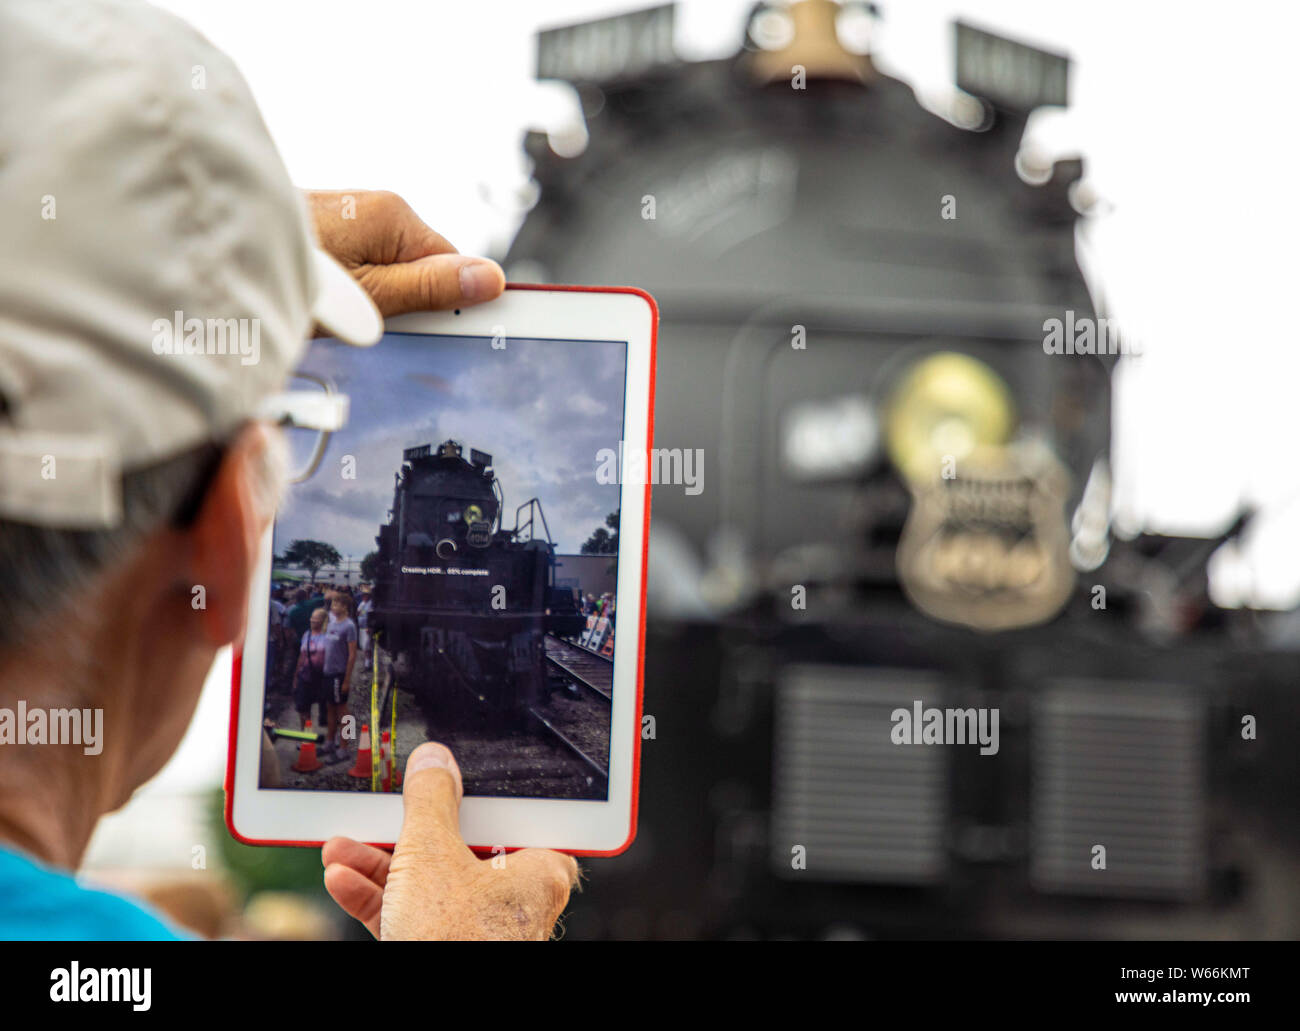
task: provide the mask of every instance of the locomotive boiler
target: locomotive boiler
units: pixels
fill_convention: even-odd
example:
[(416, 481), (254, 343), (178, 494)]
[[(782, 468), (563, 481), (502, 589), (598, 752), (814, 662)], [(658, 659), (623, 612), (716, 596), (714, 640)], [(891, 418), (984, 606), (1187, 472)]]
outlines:
[(514, 528), (503, 527), (503, 493), (489, 454), (471, 448), (467, 459), (457, 440), (406, 448), (395, 482), (393, 507), (377, 536), (378, 551), (372, 624), (379, 633), (379, 644), (393, 660), (399, 684), (413, 691), (422, 702), (445, 707), (458, 702), (500, 713), (523, 710), (541, 698), (545, 685), (545, 634), (574, 635), (585, 625), (570, 593), (554, 587), (555, 552), (539, 499), (533, 498), (517, 507)]

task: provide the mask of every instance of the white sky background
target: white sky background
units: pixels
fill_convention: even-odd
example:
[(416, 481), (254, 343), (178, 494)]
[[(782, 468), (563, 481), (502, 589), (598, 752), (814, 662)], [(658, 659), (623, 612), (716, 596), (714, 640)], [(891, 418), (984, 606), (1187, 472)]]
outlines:
[[(1300, 419), (1294, 384), (1300, 372), (1293, 302), (1297, 264), (1295, 53), (1300, 10), (1271, 0), (1248, 0), (1230, 5), (1094, 0), (1089, 4), (1016, 0), (955, 4), (929, 0), (881, 1), (885, 16), (876, 45), (880, 67), (925, 91), (951, 86), (950, 22), (956, 15), (989, 29), (1072, 55), (1071, 110), (1041, 118), (1040, 137), (1061, 154), (1082, 153), (1091, 181), (1113, 210), (1087, 229), (1081, 259), (1113, 313), (1138, 330), (1146, 353), (1116, 381), (1117, 514), (1126, 525), (1208, 534), (1227, 522), (1243, 500), (1268, 506), (1272, 514), (1255, 532), (1247, 560), (1222, 565), (1215, 588), (1225, 603), (1250, 596), (1282, 606), (1300, 601), (1300, 555), (1289, 528), (1300, 515), (1300, 466), (1294, 450)], [(555, 92), (532, 84), (535, 29), (648, 6), (595, 0), (495, 0), (491, 3), (317, 0), (309, 5), (273, 0), (162, 0), (235, 58), (249, 82), (294, 179), (305, 187), (393, 189), (405, 196), (419, 214), (465, 252), (502, 253), (521, 217), (528, 175), (520, 145), (524, 127), (553, 121), (564, 108)], [(170, 790), (218, 781), (224, 762), (229, 663), (218, 662), (183, 750), (148, 790)], [(692, 59), (723, 57), (738, 47), (747, 0), (687, 0), (678, 6), (678, 53)]]

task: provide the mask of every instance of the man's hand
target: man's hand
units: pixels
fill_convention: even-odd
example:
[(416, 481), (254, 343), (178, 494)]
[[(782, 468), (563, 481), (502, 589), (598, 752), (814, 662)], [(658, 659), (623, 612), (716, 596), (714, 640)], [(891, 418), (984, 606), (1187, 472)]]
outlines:
[(541, 849), (528, 849), (480, 860), (468, 849), (458, 831), (458, 810), (463, 791), (460, 771), (449, 750), (439, 743), (424, 743), (409, 757), (403, 789), (404, 822), (393, 854), (340, 836), (327, 841), (322, 851), (326, 889), (343, 910), (364, 924), (374, 937), (387, 940), (484, 939), (547, 940), (578, 879), (578, 867), (572, 857)]
[(388, 191), (311, 191), (306, 194), (319, 245), (356, 278), (384, 317), (408, 312), (447, 309), (484, 302), (499, 296), (506, 282), (500, 266), (487, 259), (460, 255), (446, 239), (422, 222), (402, 198)]

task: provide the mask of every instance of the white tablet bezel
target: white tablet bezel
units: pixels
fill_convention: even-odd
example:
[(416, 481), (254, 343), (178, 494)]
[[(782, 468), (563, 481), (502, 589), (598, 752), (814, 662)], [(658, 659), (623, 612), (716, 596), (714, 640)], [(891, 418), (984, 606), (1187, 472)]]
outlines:
[[(626, 848), (634, 836), (639, 764), (645, 554), (649, 506), (649, 485), (624, 481), (620, 490), (621, 508), (616, 604), (621, 628), (638, 628), (616, 637), (607, 801), (465, 797), (461, 811), (461, 831), (468, 845), (483, 850), (538, 846), (580, 854), (614, 854)], [(261, 615), (270, 588), (272, 533), (268, 530), (252, 588), (249, 623), (241, 660), (235, 666), (226, 815), (231, 834), (248, 843), (315, 845), (337, 834), (376, 844), (393, 844), (401, 826), (401, 795), (258, 789), (267, 626)], [(386, 331), (465, 336), (627, 341), (624, 401), (624, 451), (647, 454), (651, 443), (656, 309), (652, 298), (632, 288), (563, 288), (510, 286), (499, 300), (451, 312), (410, 314), (386, 320)]]

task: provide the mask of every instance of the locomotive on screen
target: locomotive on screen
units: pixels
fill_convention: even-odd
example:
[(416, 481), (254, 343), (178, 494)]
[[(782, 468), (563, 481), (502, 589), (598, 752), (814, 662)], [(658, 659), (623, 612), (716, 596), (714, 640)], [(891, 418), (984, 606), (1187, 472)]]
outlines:
[(585, 624), (570, 592), (554, 588), (555, 551), (538, 498), (531, 499), (516, 508), (514, 529), (503, 528), (503, 493), (492, 468), (492, 456), (471, 448), (467, 460), (458, 441), (405, 448), (387, 524), (380, 526), (372, 624), (380, 635), (379, 644), (393, 659), (399, 682), (430, 702), (465, 699), (493, 710), (523, 709), (538, 700), (546, 686), (544, 637), (549, 631), (565, 637), (579, 633)]

